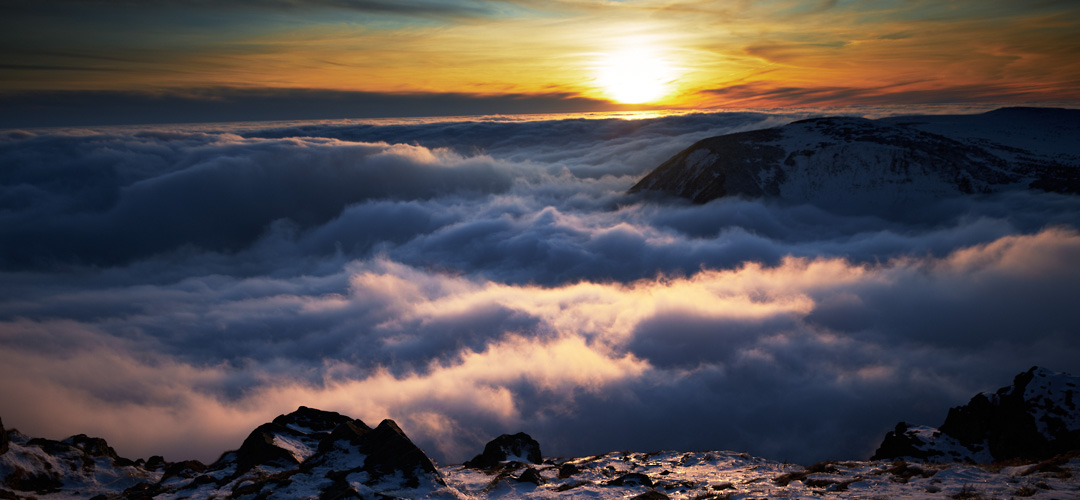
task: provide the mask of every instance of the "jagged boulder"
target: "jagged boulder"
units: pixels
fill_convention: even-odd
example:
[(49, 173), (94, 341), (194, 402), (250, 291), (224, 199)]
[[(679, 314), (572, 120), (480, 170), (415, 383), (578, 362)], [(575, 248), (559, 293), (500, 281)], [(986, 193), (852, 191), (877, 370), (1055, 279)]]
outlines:
[(538, 486), (546, 483), (546, 481), (536, 469), (532, 467), (529, 467), (517, 477), (515, 481), (526, 483), (530, 483)]
[(494, 467), (504, 461), (518, 461), (527, 463), (540, 464), (542, 459), (539, 443), (526, 433), (522, 432), (512, 435), (504, 434), (487, 443), (483, 453), (464, 463), (467, 468), (486, 469)]

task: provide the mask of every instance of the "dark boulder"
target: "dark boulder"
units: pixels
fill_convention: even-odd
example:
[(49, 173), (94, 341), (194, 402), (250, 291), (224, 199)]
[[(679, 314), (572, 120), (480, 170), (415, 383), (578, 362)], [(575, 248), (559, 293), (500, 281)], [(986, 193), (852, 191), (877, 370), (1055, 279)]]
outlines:
[(517, 477), (516, 481), (524, 483), (531, 483), (538, 486), (546, 483), (546, 481), (538, 471), (535, 468), (529, 467)]
[(559, 468), (558, 475), (559, 479), (565, 479), (577, 474), (582, 470), (574, 464), (570, 463), (563, 463)]
[(503, 434), (486, 444), (484, 452), (463, 464), (467, 467), (478, 469), (488, 469), (496, 466), (501, 462), (510, 460), (536, 464), (541, 464), (542, 458), (539, 443), (526, 433), (522, 432), (513, 435)]
[(635, 486), (639, 485), (642, 486), (653, 487), (654, 484), (650, 477), (645, 474), (639, 473), (627, 473), (605, 484), (612, 486)]

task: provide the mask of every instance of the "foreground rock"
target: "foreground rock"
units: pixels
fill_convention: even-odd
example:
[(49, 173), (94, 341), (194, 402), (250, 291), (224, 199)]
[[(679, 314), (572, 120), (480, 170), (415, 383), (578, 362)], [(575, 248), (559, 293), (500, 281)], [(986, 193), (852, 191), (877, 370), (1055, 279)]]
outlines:
[(1080, 109), (1008, 108), (978, 115), (896, 117), (877, 120), (847, 117), (817, 118), (795, 122), (782, 127), (720, 136), (701, 140), (660, 165), (631, 188), (630, 192), (664, 192), (700, 203), (723, 197), (771, 198), (843, 210), (883, 214), (924, 201), (970, 194), (1032, 189), (1075, 194), (1080, 193), (1080, 129)]
[(964, 461), (980, 463), (1018, 459), (1042, 460), (1080, 448), (1080, 378), (1035, 367), (1016, 376), (1011, 386), (1004, 387), (993, 393), (979, 393), (966, 405), (952, 408), (941, 427), (911, 426), (902, 422), (886, 436), (872, 459), (906, 458), (933, 462)]

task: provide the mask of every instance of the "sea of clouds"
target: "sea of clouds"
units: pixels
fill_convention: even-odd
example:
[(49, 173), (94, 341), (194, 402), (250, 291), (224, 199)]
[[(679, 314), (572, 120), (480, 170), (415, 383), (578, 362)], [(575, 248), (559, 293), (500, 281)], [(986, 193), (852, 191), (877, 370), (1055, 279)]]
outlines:
[(867, 457), (898, 420), (937, 426), (947, 410), (981, 391), (997, 389), (1034, 364), (1080, 374), (1080, 217), (1080, 197), (1031, 192), (940, 201), (889, 215), (844, 214), (759, 200), (726, 199), (699, 206), (667, 198), (624, 194), (638, 179), (676, 152), (705, 137), (778, 125), (806, 116), (806, 112), (689, 114), (641, 119), (436, 120), (0, 131), (0, 418), (28, 434), (56, 439), (80, 432), (105, 437), (123, 456), (213, 460), (259, 424), (303, 405), (341, 412), (373, 424), (391, 417), (440, 463), (463, 462), (499, 433), (525, 431), (539, 440), (546, 455), (585, 455), (615, 450), (730, 449), (796, 462)]

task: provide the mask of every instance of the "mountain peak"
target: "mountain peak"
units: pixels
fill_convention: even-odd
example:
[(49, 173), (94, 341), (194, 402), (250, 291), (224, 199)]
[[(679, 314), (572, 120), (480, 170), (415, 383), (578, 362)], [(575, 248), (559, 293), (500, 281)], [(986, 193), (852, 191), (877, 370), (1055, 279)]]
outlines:
[(724, 197), (769, 198), (883, 215), (913, 203), (963, 195), (1029, 189), (1079, 194), (1080, 190), (1080, 146), (1059, 144), (1066, 141), (1045, 139), (1080, 131), (1080, 111), (1042, 108), (1017, 108), (979, 115), (910, 116), (873, 120), (857, 117), (820, 117), (801, 120), (776, 128), (730, 134), (701, 140), (658, 166), (631, 188), (629, 192), (661, 192), (702, 203)]
[(944, 423), (938, 428), (923, 426), (910, 426), (901, 421), (894, 431), (888, 433), (873, 458), (878, 459), (906, 457), (932, 461), (960, 461), (983, 462), (1017, 459), (1043, 459), (1080, 447), (1080, 378), (1036, 366), (1015, 376), (1012, 385), (1003, 387), (994, 392), (984, 392), (976, 395), (965, 405), (950, 409)]

